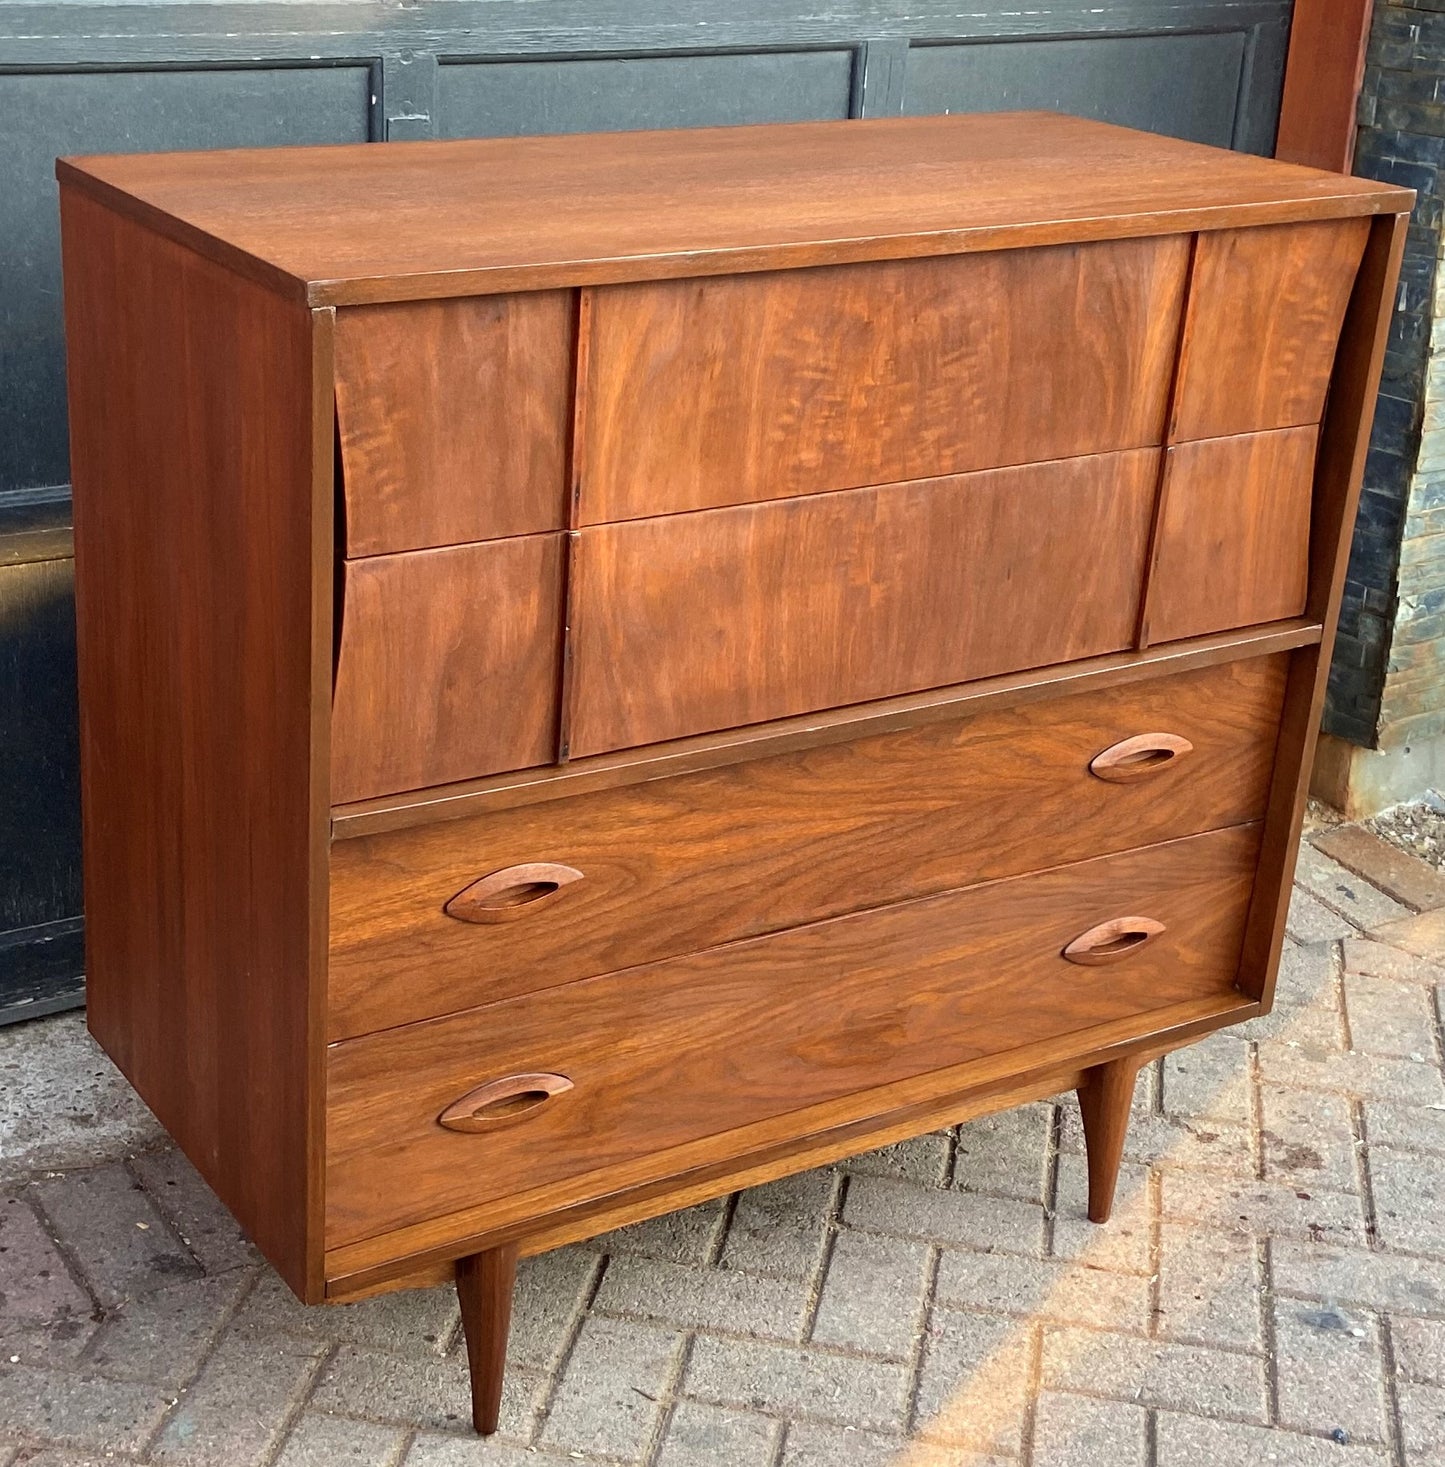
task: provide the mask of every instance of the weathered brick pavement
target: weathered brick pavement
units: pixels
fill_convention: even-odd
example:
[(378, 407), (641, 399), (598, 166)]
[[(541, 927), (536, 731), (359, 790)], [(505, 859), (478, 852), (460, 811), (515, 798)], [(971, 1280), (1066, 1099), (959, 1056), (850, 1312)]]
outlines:
[(1442, 1077), (1445, 879), (1348, 826), (1305, 846), (1277, 1012), (1153, 1066), (1140, 1085), (1116, 1221), (1101, 1230), (1084, 1222), (1081, 1133), (1072, 1097), (1033, 1106), (631, 1229), (523, 1265), (501, 1437), (483, 1444), (470, 1437), (457, 1310), (445, 1289), (309, 1311), (294, 1303), (69, 1016), (0, 1033), (7, 1185), (0, 1208), (0, 1467), (126, 1462), (270, 1467), (628, 1462), (658, 1467), (848, 1467), (1006, 1464), (1190, 1467), (1418, 1467), (1445, 1462), (1445, 1082)]

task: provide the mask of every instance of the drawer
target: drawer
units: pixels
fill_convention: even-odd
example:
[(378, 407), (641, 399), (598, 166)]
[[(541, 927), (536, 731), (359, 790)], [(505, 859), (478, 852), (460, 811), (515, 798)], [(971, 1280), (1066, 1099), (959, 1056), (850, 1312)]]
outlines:
[(573, 758), (1116, 651), (1134, 644), (1161, 450), (1147, 449), (585, 528), (577, 551), (572, 602), (574, 694), (569, 743)]
[(1172, 414), (1171, 441), (1223, 436), (1319, 423), (1343, 320), (1370, 227), (1368, 218), (1205, 232), (1198, 236)]
[[(335, 1040), (842, 913), (1254, 819), (1264, 810), (1288, 662), (1278, 656), (1245, 660), (1137, 684), (1068, 696), (633, 786), (336, 842), (331, 851), (329, 1034)], [(443, 909), (454, 896), (491, 874), (545, 863), (582, 873), (546, 901), (502, 911), (516, 920), (480, 923), (449, 918)], [(1090, 773), (1094, 756), (1132, 736), (1159, 732), (1184, 737), (1193, 748), (1121, 782)], [(540, 892), (535, 873), (521, 872), (518, 887)]]
[(1145, 637), (1153, 643), (1302, 615), (1307, 599), (1312, 495), (1317, 428), (1310, 426), (1178, 444), (1167, 451), (1154, 558), (1148, 586)]
[[(806, 1132), (808, 1109), (855, 1097), (853, 1117), (869, 1114), (868, 1089), (1139, 1015), (1143, 1031), (1152, 1012), (1232, 990), (1257, 850), (1258, 826), (1248, 826), (853, 915), (519, 998), (335, 1046), (329, 1051), (326, 1189), (328, 1247), (527, 1192), (530, 1212), (604, 1195), (625, 1167), (629, 1182), (670, 1175), (690, 1160), (675, 1149), (704, 1141), (711, 1161), (746, 1152), (750, 1127), (787, 1114), (792, 1135)], [(1068, 960), (1063, 951), (1093, 928), (1124, 917), (1136, 942), (1114, 940), (1098, 965)], [(467, 1118), (483, 1085), (499, 1098), (473, 1121)], [(438, 1119), (461, 1101), (461, 1116), (452, 1130)]]
[(565, 525), (566, 456), (572, 417), (572, 366), (575, 302), (571, 291), (546, 292), (345, 308), (337, 313), (335, 333), (335, 391), (347, 554), (361, 556), (562, 529)]
[(564, 537), (555, 533), (345, 562), (341, 567), (340, 635), (332, 716), (331, 799), (342, 803), (549, 762), (555, 757), (560, 683)]
[(586, 524), (764, 500), (1161, 443), (1189, 250), (1187, 235), (605, 287), (592, 292), (581, 462), (581, 521)]

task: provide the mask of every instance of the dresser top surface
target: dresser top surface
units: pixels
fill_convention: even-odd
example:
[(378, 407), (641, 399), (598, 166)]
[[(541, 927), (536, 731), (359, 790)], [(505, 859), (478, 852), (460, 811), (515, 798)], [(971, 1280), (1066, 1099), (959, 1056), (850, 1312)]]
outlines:
[(602, 134), (94, 157), (59, 161), (58, 177), (239, 271), (313, 305), (338, 305), (900, 257), (1408, 210), (1414, 195), (1408, 190), (1057, 114), (1035, 112)]

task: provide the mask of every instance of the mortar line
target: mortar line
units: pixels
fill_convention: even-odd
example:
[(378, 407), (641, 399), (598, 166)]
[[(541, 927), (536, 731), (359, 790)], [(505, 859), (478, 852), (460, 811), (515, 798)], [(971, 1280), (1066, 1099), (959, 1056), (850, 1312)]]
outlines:
[(929, 1249), (921, 1323), (906, 1363), (909, 1371), (908, 1387), (905, 1393), (902, 1420), (904, 1438), (911, 1438), (917, 1433), (918, 1425), (919, 1399), (925, 1352), (934, 1327), (938, 1304), (937, 1292), (942, 1252), (941, 1246), (935, 1242), (928, 1245)]
[(1350, 1098), (1349, 1105), (1353, 1157), (1364, 1216), (1367, 1245), (1371, 1252), (1379, 1252), (1382, 1248), (1376, 1203), (1368, 1156), (1368, 1132), (1363, 1101), (1357, 1098)]
[(1394, 1346), (1392, 1322), (1387, 1312), (1382, 1309), (1375, 1316), (1380, 1342), (1381, 1360), (1386, 1409), (1387, 1444), (1393, 1467), (1406, 1467), (1402, 1410), (1400, 1405), (1397, 1374), (1397, 1361)]
[(1152, 1340), (1158, 1340), (1163, 1310), (1162, 1297), (1163, 1237), (1162, 1176), (1151, 1166), (1146, 1179), (1146, 1202), (1149, 1212), (1149, 1257), (1150, 1273), (1148, 1293), (1148, 1316), (1146, 1322), (1146, 1336)]
[(293, 1406), (284, 1413), (273, 1445), (259, 1461), (258, 1467), (273, 1467), (283, 1451), (298, 1421), (313, 1397), (322, 1372), (339, 1351), (339, 1345), (333, 1341), (315, 1357), (311, 1371)]
[[(257, 1269), (245, 1287), (240, 1290), (230, 1309), (224, 1312), (221, 1323), (194, 1368), (175, 1389), (175, 1398), (168, 1406), (152, 1433), (148, 1436), (140, 1454), (144, 1458), (150, 1456), (179, 1407), (182, 1399), (204, 1372), (218, 1352), (228, 1329), (259, 1285), (261, 1269)], [(323, 1352), (324, 1359), (328, 1352)]]
[(720, 1219), (705, 1254), (704, 1261), (705, 1266), (712, 1267), (719, 1265), (736, 1215), (740, 1194), (736, 1192), (728, 1195), (721, 1210)]
[(562, 1345), (553, 1358), (551, 1373), (527, 1438), (527, 1447), (538, 1446), (542, 1431), (549, 1417), (562, 1381), (576, 1347), (582, 1329), (600, 1290), (611, 1255), (601, 1252), (594, 1263), (591, 1277), (583, 1293), (575, 1315), (566, 1332)]
[(836, 1177), (824, 1218), (823, 1240), (818, 1259), (814, 1264), (805, 1294), (805, 1304), (797, 1336), (798, 1343), (806, 1345), (810, 1342), (820, 1309), (822, 1295), (836, 1247), (837, 1234), (841, 1226), (841, 1219), (851, 1179), (847, 1173), (839, 1172)]
[(1020, 1467), (1032, 1467), (1036, 1435), (1038, 1404), (1042, 1388), (1042, 1366), (1044, 1331), (1044, 1323), (1035, 1322), (1030, 1327), (1029, 1365), (1020, 1441)]
[(1044, 1258), (1053, 1258), (1058, 1205), (1057, 1193), (1061, 1164), (1061, 1149), (1063, 1126), (1063, 1103), (1057, 1100), (1052, 1103), (1050, 1123), (1047, 1133), (1043, 1193), (1043, 1240), (1042, 1253)]
[(196, 1264), (203, 1276), (211, 1276), (203, 1261), (197, 1254), (188, 1239), (181, 1233), (178, 1221), (162, 1203), (160, 1198), (146, 1186), (144, 1179), (133, 1167), (131, 1155), (122, 1159), (123, 1170), (142, 1194), (149, 1200), (169, 1232), (184, 1251)]
[(657, 1402), (660, 1408), (649, 1439), (637, 1460), (641, 1467), (652, 1467), (659, 1458), (678, 1404), (682, 1383), (689, 1365), (697, 1334), (697, 1330), (686, 1330), (683, 1335), (682, 1343), (672, 1367), (659, 1390)]
[(45, 1236), (51, 1242), (72, 1280), (91, 1302), (91, 1321), (99, 1323), (108, 1317), (108, 1312), (102, 1304), (75, 1251), (60, 1235), (59, 1230), (36, 1190), (35, 1183), (31, 1182), (16, 1190), (16, 1195), (31, 1207)]
[(1264, 1366), (1267, 1401), (1267, 1418), (1271, 1428), (1277, 1428), (1280, 1422), (1279, 1390), (1277, 1364), (1278, 1358), (1277, 1332), (1275, 1325), (1275, 1294), (1273, 1281), (1272, 1238), (1267, 1235), (1256, 1240), (1257, 1255), (1261, 1273), (1260, 1303), (1261, 1309), (1260, 1321), (1264, 1351)]
[(1352, 1028), (1350, 1023), (1343, 944), (1343, 940), (1335, 940), (1330, 945), (1331, 985), (1334, 991), (1343, 1035), (1344, 1047), (1347, 1052), (1354, 1052)]

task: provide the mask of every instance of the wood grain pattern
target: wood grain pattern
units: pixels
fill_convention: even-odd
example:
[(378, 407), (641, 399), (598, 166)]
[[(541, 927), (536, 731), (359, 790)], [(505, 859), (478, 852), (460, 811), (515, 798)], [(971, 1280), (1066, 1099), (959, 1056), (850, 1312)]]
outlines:
[[(576, 757), (1118, 650), (1134, 641), (1159, 452), (1139, 451), (595, 527), (582, 530), (573, 583), (574, 683), (571, 748)], [(1048, 586), (1051, 594), (1019, 596), (1019, 586)]]
[(338, 806), (332, 810), (333, 837), (340, 840), (468, 818), (485, 812), (511, 809), (792, 752), (853, 741), (858, 738), (1014, 708), (1063, 695), (1143, 684), (1153, 679), (1318, 644), (1321, 628), (1306, 617), (1283, 622), (1101, 656), (830, 710), (598, 756)]
[[(627, 788), (335, 843), (332, 849), (329, 1035), (343, 1038), (846, 912), (1259, 818), (1270, 777), (1286, 660), (1276, 655), (935, 724)], [(539, 855), (561, 860), (586, 874), (544, 908), (503, 926), (474, 927), (445, 917), (442, 905), (477, 876)], [(1146, 781), (1112, 785), (1089, 773), (1090, 758), (1130, 730), (1163, 727), (1188, 730), (1194, 752)]]
[(1170, 429), (1171, 442), (1314, 424), (1320, 420), (1342, 322), (1370, 225), (1368, 219), (1202, 233), (1198, 238)]
[(1147, 641), (1164, 641), (1297, 616), (1304, 611), (1308, 589), (1311, 503), (1317, 429), (1306, 427), (1177, 444), (1168, 449), (1141, 635)]
[(1273, 998), (1316, 741), (1318, 735), (1351, 540), (1409, 220), (1407, 213), (1374, 220), (1345, 317), (1317, 453), (1307, 609), (1322, 622), (1322, 643), (1292, 657), (1276, 767), (1264, 829), (1258, 875), (1241, 965), (1241, 988), (1268, 1008)]
[(594, 291), (580, 522), (588, 524), (810, 494), (1161, 443), (1190, 246), (1186, 236), (615, 287)]
[(363, 556), (562, 529), (566, 522), (566, 465), (571, 406), (573, 303), (570, 291), (551, 292), (345, 309), (338, 313), (336, 331), (336, 406), (345, 498), (347, 554)]
[(1077, 1087), (1085, 1069), (1137, 1051), (1150, 1058), (1260, 1013), (1258, 1003), (1232, 991), (1107, 1023), (1075, 1035), (1037, 1042), (783, 1116), (732, 1134), (746, 1153), (719, 1158), (710, 1139), (677, 1149), (671, 1176), (649, 1180), (643, 1163), (633, 1163), (615, 1173), (616, 1189), (599, 1199), (553, 1209), (528, 1193), (328, 1250), (328, 1297), (344, 1298), (387, 1289), (399, 1277), (413, 1276), (479, 1250), (517, 1239), (526, 1256), (789, 1174), (988, 1112), (997, 1096), (1014, 1098), (1017, 1104)]
[(344, 565), (343, 609), (332, 723), (332, 797), (337, 803), (551, 761), (555, 750), (561, 648), (563, 535), (555, 533), (365, 559)]
[[(337, 1045), (329, 1051), (327, 1237), (330, 1247), (530, 1189), (547, 1189), (556, 1205), (606, 1193), (610, 1169), (645, 1158), (665, 1176), (669, 1149), (706, 1136), (726, 1155), (728, 1132), (760, 1120), (934, 1069), (1192, 999), (1226, 995), (1233, 985), (1257, 844), (1257, 827), (1248, 826), (804, 927)], [(532, 1066), (567, 1076), (576, 1087), (560, 1105), (540, 1107), (527, 1123), (484, 1136), (459, 1136), (435, 1125), (436, 1114), (469, 1084)], [(1061, 948), (1092, 921), (1123, 910), (1156, 916), (1169, 932), (1105, 977), (1064, 961)]]
[(1274, 156), (1289, 162), (1346, 173), (1351, 171), (1357, 124), (1357, 109), (1373, 12), (1373, 0), (1296, 0), (1291, 13), (1290, 41)]
[(312, 315), (67, 189), (62, 209), (76, 551), (87, 930), (88, 1022), (92, 1032), (296, 1293), (318, 1299), (322, 1288), (320, 1238), (312, 1224), (319, 1198), (319, 1005), (324, 947), (326, 688), (330, 674), (331, 433), (312, 433), (316, 378), (330, 379), (323, 331), (314, 344)]
[(569, 136), (94, 158), (61, 161), (57, 172), (233, 266), (315, 305), (423, 298), (916, 256), (1084, 239), (1178, 233), (1252, 223), (1409, 209), (1411, 191), (1056, 114), (1008, 113)]

